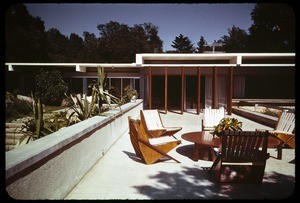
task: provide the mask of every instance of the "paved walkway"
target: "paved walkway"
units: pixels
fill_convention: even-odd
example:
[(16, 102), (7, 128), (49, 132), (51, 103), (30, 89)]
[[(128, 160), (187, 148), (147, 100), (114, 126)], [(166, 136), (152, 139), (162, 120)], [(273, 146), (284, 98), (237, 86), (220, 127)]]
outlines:
[[(125, 133), (98, 162), (72, 191), (68, 195), (65, 199), (81, 199), (114, 200), (157, 199), (283, 199), (289, 197), (293, 194), (295, 186), (295, 164), (290, 162), (295, 159), (295, 150), (291, 149), (283, 149), (283, 160), (278, 160), (272, 157), (267, 160), (264, 179), (262, 185), (244, 184), (216, 184), (207, 173), (200, 167), (209, 167), (213, 163), (210, 161), (200, 160), (196, 162), (192, 160), (193, 152), (193, 143), (183, 140), (181, 145), (168, 153), (182, 163), (177, 163), (171, 159), (166, 159), (151, 165), (146, 165), (137, 158), (131, 145), (128, 133)], [(201, 115), (194, 114), (185, 112), (183, 115), (175, 113), (169, 112), (166, 114), (161, 114), (162, 119), (165, 126), (182, 126), (182, 130), (174, 135), (180, 139), (182, 133), (201, 130)], [(253, 130), (257, 128), (266, 129), (270, 128), (235, 115), (232, 115), (243, 122), (243, 130)], [(269, 149), (270, 155), (276, 157), (277, 153), (276, 149)]]

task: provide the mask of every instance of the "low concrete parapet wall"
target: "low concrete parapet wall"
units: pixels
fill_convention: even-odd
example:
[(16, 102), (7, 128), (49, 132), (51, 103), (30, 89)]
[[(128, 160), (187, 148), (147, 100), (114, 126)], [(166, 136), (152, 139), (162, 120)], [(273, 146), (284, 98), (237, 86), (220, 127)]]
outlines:
[(128, 116), (137, 117), (143, 108), (143, 100), (138, 100), (134, 103), (127, 103), (121, 107), (122, 111), (118, 108), (105, 112), (105, 116), (96, 116), (60, 130), (47, 136), (10, 151), (6, 152), (6, 190), (9, 196), (15, 199), (63, 199), (86, 174), (90, 170), (118, 139), (123, 134), (128, 130)]
[(278, 118), (272, 116), (259, 113), (250, 111), (245, 109), (241, 109), (236, 107), (232, 107), (232, 113), (234, 113), (235, 114), (251, 120), (259, 123), (270, 127), (275, 128), (278, 121)]

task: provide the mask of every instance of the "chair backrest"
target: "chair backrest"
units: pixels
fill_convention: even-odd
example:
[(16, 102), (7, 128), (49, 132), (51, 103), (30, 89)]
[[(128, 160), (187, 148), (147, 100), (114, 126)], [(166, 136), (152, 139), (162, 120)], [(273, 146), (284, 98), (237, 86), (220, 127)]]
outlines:
[(205, 108), (204, 111), (203, 123), (204, 127), (212, 127), (218, 125), (221, 119), (223, 119), (225, 116), (225, 109), (222, 107), (218, 109)]
[(267, 158), (267, 151), (269, 131), (224, 131), (221, 135), (220, 151), (222, 157), (222, 161), (229, 162), (234, 162), (241, 163), (246, 162), (261, 161), (265, 161)]
[(144, 118), (140, 118), (145, 120), (145, 125), (146, 123), (147, 130), (151, 131), (152, 130), (160, 130), (164, 129), (164, 127), (162, 123), (161, 116), (160, 118), (159, 112), (156, 108), (155, 110), (141, 110), (141, 117), (143, 117)]
[(293, 133), (293, 132), (295, 128), (295, 117), (294, 113), (291, 113), (283, 112), (280, 117), (276, 126), (275, 131), (280, 131), (284, 132)]

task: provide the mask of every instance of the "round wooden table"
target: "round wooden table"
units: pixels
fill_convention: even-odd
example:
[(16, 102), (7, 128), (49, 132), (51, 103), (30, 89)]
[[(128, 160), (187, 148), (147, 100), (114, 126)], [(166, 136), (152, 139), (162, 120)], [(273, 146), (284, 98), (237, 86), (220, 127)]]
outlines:
[(215, 137), (208, 131), (194, 131), (196, 132), (191, 132), (182, 134), (181, 138), (187, 141), (195, 143), (194, 144), (194, 160), (197, 161), (198, 161), (199, 157), (199, 149), (202, 148), (206, 148), (208, 151), (209, 156), (209, 160), (213, 160), (213, 158), (215, 155), (214, 151), (213, 153), (213, 148), (215, 147), (219, 147), (220, 143), (220, 138), (216, 137)]
[[(194, 144), (194, 160), (198, 162), (199, 156), (199, 152), (200, 148), (206, 149), (208, 153), (208, 160), (212, 160), (216, 157), (213, 148), (218, 147), (219, 147), (220, 143), (220, 138), (216, 137), (215, 137), (208, 131), (196, 131), (194, 132), (190, 132), (182, 134), (181, 138), (187, 141), (195, 143)], [(268, 148), (277, 148), (278, 152), (278, 156), (277, 159), (281, 159), (282, 155), (281, 153), (282, 149), (281, 141), (277, 138), (274, 137), (270, 135), (268, 141)]]

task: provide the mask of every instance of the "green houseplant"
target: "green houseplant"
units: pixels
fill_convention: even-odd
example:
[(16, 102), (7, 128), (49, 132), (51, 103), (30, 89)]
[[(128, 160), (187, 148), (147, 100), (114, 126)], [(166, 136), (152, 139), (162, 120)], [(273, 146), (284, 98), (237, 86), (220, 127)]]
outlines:
[(214, 127), (214, 129), (213, 134), (218, 136), (220, 135), (222, 131), (230, 130), (231, 131), (242, 131), (242, 122), (239, 121), (235, 118), (227, 118), (229, 117), (221, 119), (218, 125)]

